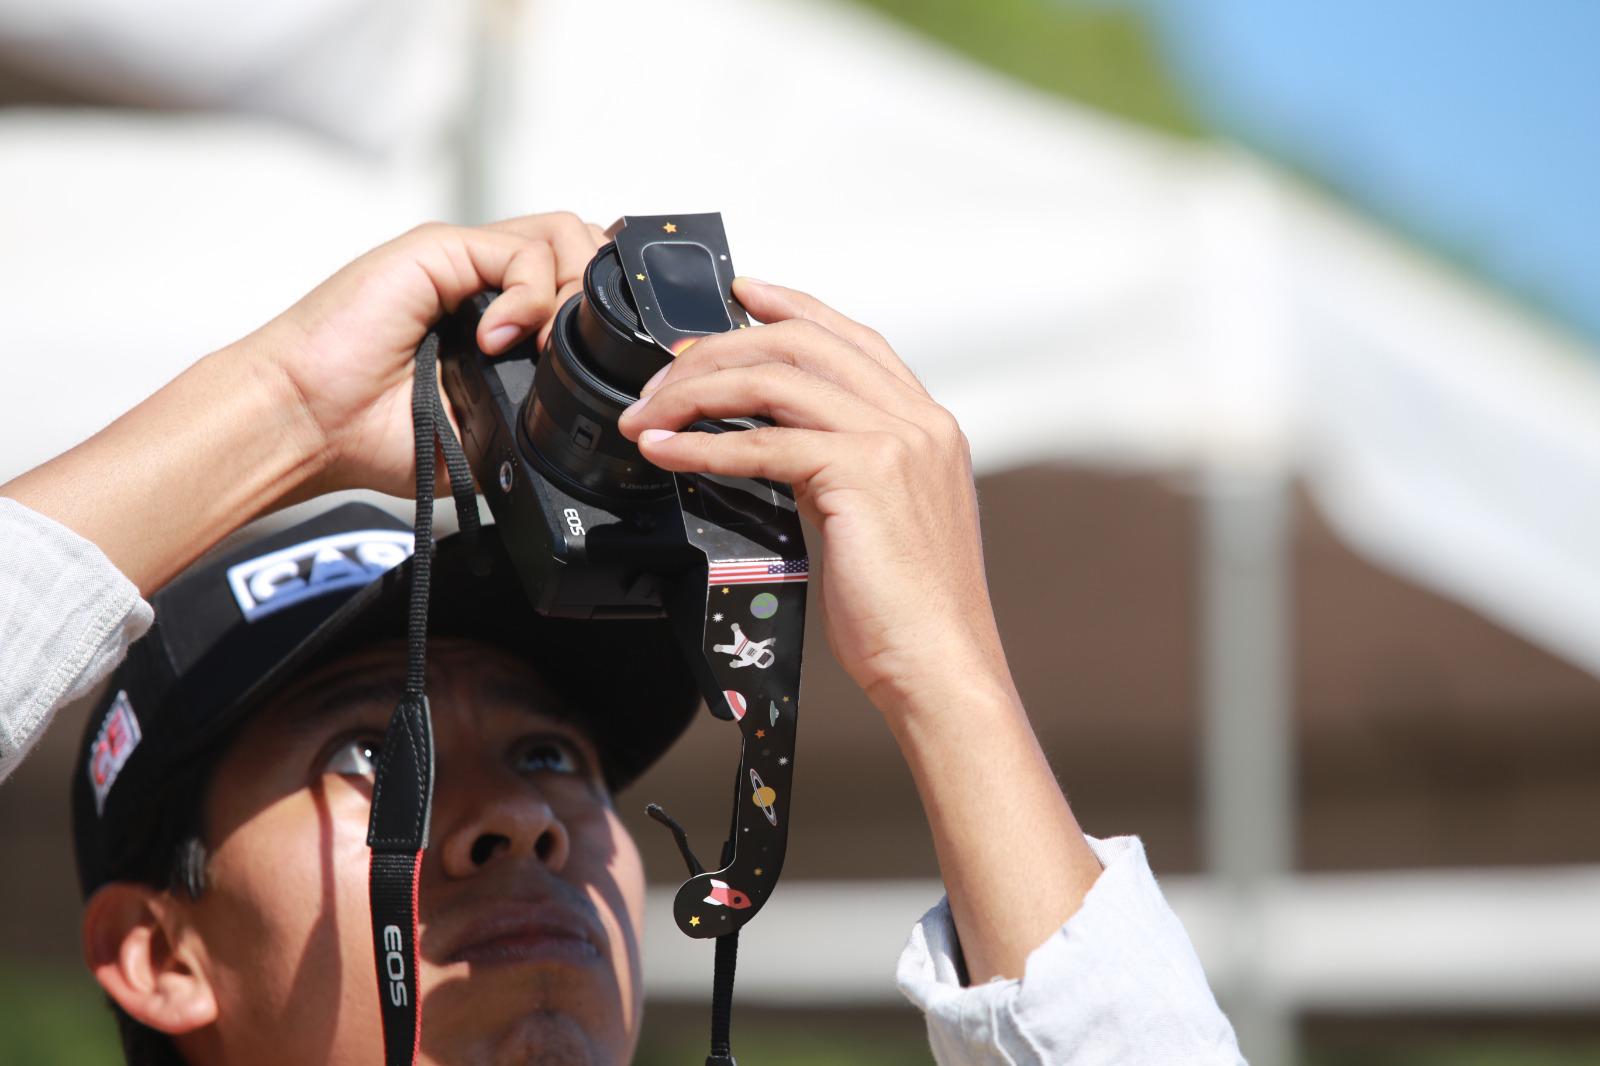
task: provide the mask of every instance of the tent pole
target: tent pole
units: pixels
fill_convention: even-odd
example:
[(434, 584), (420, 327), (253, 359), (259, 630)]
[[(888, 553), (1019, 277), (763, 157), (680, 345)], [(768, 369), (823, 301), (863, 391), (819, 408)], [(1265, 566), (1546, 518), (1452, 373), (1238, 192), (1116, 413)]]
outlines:
[(1282, 471), (1214, 470), (1203, 476), (1200, 568), (1203, 840), (1205, 862), (1228, 917), (1227, 961), (1216, 989), (1235, 1026), (1242, 1050), (1253, 1066), (1289, 1066), (1297, 1059), (1294, 1007), (1273, 984), (1269, 917), (1271, 889), (1292, 874), (1294, 862), (1294, 751), (1291, 690), (1290, 579), (1291, 488)]
[(514, 87), (512, 45), (521, 11), (519, 0), (473, 0), (469, 17), (469, 83), (462, 114), (458, 115), (452, 135), (454, 143), (454, 219), (462, 224), (475, 225), (491, 221), (494, 214), (493, 166), (496, 140), (510, 125), (506, 118)]

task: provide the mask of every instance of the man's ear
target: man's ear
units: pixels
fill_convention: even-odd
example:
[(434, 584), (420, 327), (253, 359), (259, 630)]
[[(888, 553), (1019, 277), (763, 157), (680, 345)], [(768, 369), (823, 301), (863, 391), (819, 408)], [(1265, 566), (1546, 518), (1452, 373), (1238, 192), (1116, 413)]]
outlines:
[(179, 904), (163, 891), (135, 883), (113, 882), (98, 889), (84, 907), (81, 929), (85, 962), (103, 989), (130, 1017), (153, 1030), (176, 1036), (213, 1024), (217, 1017), (217, 1001), (204, 967), (199, 943), (192, 927), (183, 922)]

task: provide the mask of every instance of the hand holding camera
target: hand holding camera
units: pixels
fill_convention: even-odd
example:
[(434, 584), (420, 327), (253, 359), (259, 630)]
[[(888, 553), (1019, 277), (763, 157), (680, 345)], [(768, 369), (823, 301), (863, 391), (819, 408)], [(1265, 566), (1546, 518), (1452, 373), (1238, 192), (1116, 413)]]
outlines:
[(522, 339), (535, 336), (542, 347), (557, 307), (576, 291), (585, 267), (604, 240), (599, 229), (566, 212), (524, 216), (479, 227), (426, 223), (360, 256), (245, 341), (303, 416), (301, 428), (316, 464), (311, 482), (297, 493), (297, 499), (356, 486), (407, 497), (415, 483), (409, 401), (413, 352), (435, 321), (483, 289), (501, 290), (481, 321), (477, 340), (486, 352), (499, 353)]
[[(830, 648), (849, 674), (885, 713), (914, 704), (916, 696), (945, 683), (968, 686), (984, 679), (1010, 685), (985, 582), (968, 443), (950, 413), (935, 402), (881, 336), (806, 294), (740, 277), (733, 292), (754, 317), (768, 324), (704, 338), (679, 355), (645, 390), (645, 398), (622, 415), (621, 429), (661, 469), (769, 479), (793, 484), (801, 514), (822, 532), (823, 597)], [(678, 433), (697, 419), (760, 415), (776, 425), (734, 434)]]

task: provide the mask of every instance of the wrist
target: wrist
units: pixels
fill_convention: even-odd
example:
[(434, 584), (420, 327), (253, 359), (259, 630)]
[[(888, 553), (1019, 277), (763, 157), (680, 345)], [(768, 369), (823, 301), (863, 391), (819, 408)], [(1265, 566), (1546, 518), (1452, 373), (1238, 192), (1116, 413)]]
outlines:
[(1020, 705), (1020, 700), (997, 634), (982, 639), (970, 636), (918, 643), (915, 652), (879, 659), (879, 676), (863, 686), (869, 699), (893, 727), (897, 722), (920, 718), (946, 717), (974, 706)]
[(248, 421), (273, 442), (275, 454), (270, 465), (284, 473), (276, 487), (278, 498), (268, 503), (267, 510), (308, 499), (346, 486), (339, 484), (336, 459), (330, 436), (320, 423), (310, 399), (287, 368), (284, 356), (293, 344), (267, 326), (208, 357), (223, 364), (241, 380), (240, 390), (249, 410)]

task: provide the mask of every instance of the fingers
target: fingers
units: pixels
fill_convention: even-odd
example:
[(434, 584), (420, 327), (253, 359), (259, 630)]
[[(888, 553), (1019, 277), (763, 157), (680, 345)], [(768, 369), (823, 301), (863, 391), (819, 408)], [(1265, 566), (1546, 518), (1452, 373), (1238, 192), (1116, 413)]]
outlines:
[(535, 241), (523, 245), (510, 259), (502, 281), (502, 292), (486, 309), (477, 328), (477, 341), (482, 351), (491, 355), (502, 352), (536, 329), (549, 323), (556, 308), (556, 258), (551, 246), (541, 241)]
[[(483, 228), (529, 240), (528, 264), (518, 257), (517, 265), (528, 271), (527, 290), (514, 296), (509, 288), (488, 307), (479, 330), (479, 345), (486, 354), (499, 354), (537, 329), (537, 345), (542, 349), (553, 327), (555, 312), (580, 289), (583, 273), (594, 254), (606, 241), (603, 229), (567, 211), (520, 217), (489, 224)], [(543, 249), (550, 267), (543, 273), (543, 264), (532, 261), (538, 257), (535, 248)], [(513, 298), (504, 308), (500, 305), (509, 297)], [(506, 327), (513, 325), (521, 327), (513, 332)]]
[(649, 429), (642, 434), (638, 443), (645, 458), (663, 470), (705, 473), (735, 477), (758, 477), (802, 487), (829, 465), (848, 457), (852, 436), (816, 430), (771, 427), (717, 434)]
[(626, 437), (636, 438), (647, 429), (679, 429), (698, 420), (746, 416), (766, 416), (783, 426), (839, 432), (904, 428), (903, 420), (824, 379), (785, 363), (767, 363), (763, 365), (735, 367), (663, 385), (623, 413), (618, 427)]
[(809, 294), (741, 276), (733, 282), (734, 295), (749, 312), (762, 322), (769, 323), (798, 319), (814, 322), (849, 341), (906, 384), (926, 396), (926, 390), (879, 333), (840, 313)]
[(431, 283), (439, 306), (446, 310), (453, 310), (469, 297), (487, 287), (502, 288), (513, 260), (527, 245), (527, 241), (511, 233), (482, 228), (452, 226), (441, 223), (427, 223), (373, 253), (381, 258), (398, 252), (407, 264), (422, 268)]
[(580, 278), (594, 252), (605, 242), (595, 236), (592, 226), (570, 212), (554, 212), (544, 214), (530, 215), (489, 224), (486, 228), (513, 234), (531, 240), (545, 241), (554, 252), (556, 264), (556, 282), (558, 286)]
[(668, 382), (683, 383), (693, 378), (723, 370), (779, 363), (809, 372), (903, 418), (912, 418), (929, 403), (926, 394), (906, 383), (854, 345), (813, 321), (793, 320), (705, 337), (678, 354), (663, 377), (646, 385), (647, 396)]

